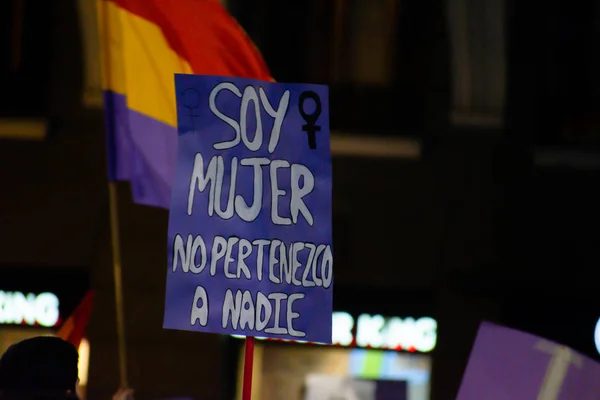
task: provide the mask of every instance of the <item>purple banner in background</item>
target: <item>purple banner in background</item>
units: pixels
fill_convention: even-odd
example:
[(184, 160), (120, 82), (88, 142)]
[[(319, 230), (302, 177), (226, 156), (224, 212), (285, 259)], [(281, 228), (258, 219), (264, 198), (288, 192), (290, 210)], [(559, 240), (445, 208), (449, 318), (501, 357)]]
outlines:
[(562, 345), (516, 330), (483, 322), (477, 336), (461, 386), (457, 400), (594, 400), (600, 398), (600, 364)]
[(331, 160), (329, 138), (328, 90), (326, 86), (266, 82), (248, 79), (193, 75), (175, 75), (178, 113), (178, 159), (171, 199), (168, 240), (168, 268), (164, 328), (173, 329), (331, 343), (333, 267), (331, 220)]

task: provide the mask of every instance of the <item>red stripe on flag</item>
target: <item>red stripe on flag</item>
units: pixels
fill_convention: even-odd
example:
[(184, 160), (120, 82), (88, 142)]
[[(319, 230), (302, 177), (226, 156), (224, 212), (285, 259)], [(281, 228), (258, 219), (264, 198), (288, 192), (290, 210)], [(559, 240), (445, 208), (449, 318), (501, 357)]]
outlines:
[(260, 53), (252, 41), (238, 23), (223, 7), (217, 0), (110, 0), (121, 8), (146, 20), (158, 26), (172, 49), (183, 58), (188, 61), (194, 73), (272, 80), (270, 73)]
[(57, 336), (69, 342), (78, 348), (80, 343), (84, 336), (92, 311), (94, 294), (93, 290), (89, 290), (80, 303), (58, 331)]

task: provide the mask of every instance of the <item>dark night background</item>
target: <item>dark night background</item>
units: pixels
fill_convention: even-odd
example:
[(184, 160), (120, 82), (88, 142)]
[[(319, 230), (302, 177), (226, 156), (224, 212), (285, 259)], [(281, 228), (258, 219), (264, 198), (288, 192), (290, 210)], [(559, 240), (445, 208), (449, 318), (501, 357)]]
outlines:
[[(554, 0), (529, 2), (506, 0), (506, 17), (471, 19), (467, 44), (477, 56), (470, 63), (474, 85), (471, 103), (457, 107), (453, 102), (453, 62), (457, 46), (449, 32), (447, 3), (437, 0), (373, 1), (392, 25), (387, 37), (386, 79), (362, 79), (354, 66), (353, 26), (337, 26), (338, 1), (231, 0), (228, 6), (260, 48), (275, 78), (281, 81), (327, 83), (331, 89), (331, 129), (361, 138), (386, 137), (394, 141), (417, 140), (421, 150), (417, 158), (334, 155), (334, 227), (336, 307), (353, 313), (430, 314), (438, 320), (438, 345), (434, 353), (432, 399), (454, 399), (479, 322), (486, 319), (557, 340), (599, 360), (593, 341), (593, 328), (600, 315), (598, 292), (600, 193), (598, 189), (600, 18), (598, 2)], [(102, 110), (81, 104), (86, 85), (83, 31), (75, 0), (25, 1), (21, 59), (18, 68), (12, 68), (13, 40), (11, 35), (17, 1), (0, 1), (0, 123), (16, 117), (41, 119), (47, 123), (47, 136), (41, 141), (0, 140), (0, 280), (11, 282), (10, 267), (31, 268), (31, 279), (40, 279), (34, 269), (76, 268), (91, 276), (97, 302), (89, 330), (91, 353), (89, 399), (110, 398), (118, 382), (103, 120)], [(231, 385), (223, 371), (232, 368), (223, 354), (225, 343), (218, 336), (162, 330), (168, 211), (132, 204), (127, 183), (119, 184), (130, 379), (140, 399), (171, 396), (173, 390), (202, 399), (222, 399), (221, 388)], [(504, 107), (494, 107), (493, 91), (476, 91), (504, 81)], [(476, 17), (488, 3), (468, 0), (468, 7)], [(505, 78), (493, 75), (497, 58), (505, 63)], [(496, 24), (503, 25), (503, 44), (490, 32)], [(78, 280), (53, 276), (75, 287)], [(347, 1), (349, 9), (366, 3)]]

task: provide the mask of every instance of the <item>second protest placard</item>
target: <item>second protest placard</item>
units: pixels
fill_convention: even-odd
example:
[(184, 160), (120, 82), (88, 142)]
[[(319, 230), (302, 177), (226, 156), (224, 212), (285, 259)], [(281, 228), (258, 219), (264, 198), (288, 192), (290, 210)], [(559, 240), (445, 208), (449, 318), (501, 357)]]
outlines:
[(326, 86), (267, 82), (248, 79), (193, 75), (175, 75), (178, 117), (179, 149), (170, 210), (168, 241), (169, 249), (164, 328), (331, 343), (333, 267), (331, 220), (331, 161), (329, 137), (328, 91)]

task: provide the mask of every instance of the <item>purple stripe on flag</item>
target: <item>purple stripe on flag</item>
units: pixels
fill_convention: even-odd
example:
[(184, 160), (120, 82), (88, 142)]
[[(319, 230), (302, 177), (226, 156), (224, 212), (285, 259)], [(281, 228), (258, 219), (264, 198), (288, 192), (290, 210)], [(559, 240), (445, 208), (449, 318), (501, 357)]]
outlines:
[(135, 203), (159, 207), (168, 209), (170, 205), (171, 189), (174, 177), (177, 157), (177, 146), (178, 140), (176, 128), (140, 113), (129, 110), (129, 125), (132, 133), (131, 137), (135, 147), (137, 156), (135, 160), (133, 174), (131, 181), (133, 198)]
[(129, 180), (131, 176), (132, 165), (134, 157), (128, 125), (128, 111), (126, 103), (126, 97), (115, 93), (111, 91), (104, 91), (105, 119), (107, 138), (107, 158), (109, 181), (122, 180)]
[(132, 188), (133, 202), (140, 204), (165, 208), (169, 209), (171, 188), (175, 169), (177, 153), (177, 128), (169, 125), (141, 113), (128, 109), (126, 105), (126, 96), (106, 91), (105, 97), (112, 113), (107, 112), (107, 141), (109, 165), (109, 177), (114, 180), (129, 180)]

